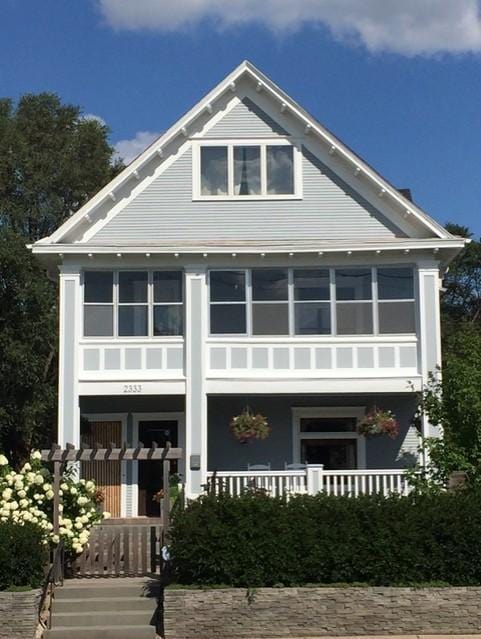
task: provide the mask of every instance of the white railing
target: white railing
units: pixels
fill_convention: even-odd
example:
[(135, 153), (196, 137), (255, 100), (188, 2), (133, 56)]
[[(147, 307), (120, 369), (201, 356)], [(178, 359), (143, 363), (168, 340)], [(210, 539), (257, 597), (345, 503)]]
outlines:
[(308, 465), (305, 470), (267, 471), (221, 471), (208, 473), (208, 482), (210, 489), (216, 493), (225, 492), (231, 495), (238, 495), (250, 489), (264, 490), (268, 494), (273, 497), (281, 495), (304, 494), (314, 495), (323, 492), (329, 495), (342, 496), (357, 496), (365, 494), (378, 494), (385, 495), (394, 494), (407, 495), (411, 490), (406, 470), (346, 470), (338, 471), (324, 470), (322, 466), (316, 465)]

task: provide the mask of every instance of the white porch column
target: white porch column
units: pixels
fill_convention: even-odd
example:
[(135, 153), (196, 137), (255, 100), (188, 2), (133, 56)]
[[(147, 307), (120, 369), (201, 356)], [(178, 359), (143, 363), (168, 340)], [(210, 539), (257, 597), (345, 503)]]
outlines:
[(203, 485), (207, 479), (207, 399), (205, 391), (206, 347), (207, 323), (207, 301), (206, 270), (204, 266), (186, 267), (185, 278), (186, 321), (185, 334), (185, 359), (186, 391), (185, 456), (185, 472), (186, 494), (189, 499), (201, 494)]
[[(440, 304), (440, 280), (439, 265), (433, 261), (419, 264), (418, 272), (419, 304), (419, 329), (418, 333), (420, 342), (419, 346), (420, 368), (424, 387), (428, 380), (429, 373), (437, 374), (437, 369), (441, 364)], [(438, 437), (442, 435), (441, 429), (430, 424), (426, 416), (422, 425), (422, 437)]]
[(64, 447), (66, 443), (71, 443), (78, 447), (80, 443), (80, 414), (78, 388), (78, 370), (79, 334), (82, 310), (80, 299), (80, 279), (78, 266), (64, 265), (60, 267), (59, 284), (59, 365), (58, 398), (58, 426), (57, 439), (59, 444)]

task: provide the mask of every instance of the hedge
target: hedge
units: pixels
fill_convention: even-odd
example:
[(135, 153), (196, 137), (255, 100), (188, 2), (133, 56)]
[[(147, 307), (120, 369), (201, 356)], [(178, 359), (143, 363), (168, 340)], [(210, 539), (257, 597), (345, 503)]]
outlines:
[(179, 584), (216, 585), (222, 584), (241, 587), (314, 584), (355, 583), (383, 586), (396, 586), (434, 582), (442, 582), (453, 585), (481, 585), (481, 492), (466, 492), (437, 495), (412, 495), (408, 497), (363, 496), (358, 498), (324, 496), (297, 496), (287, 500), (249, 493), (238, 497), (208, 495), (192, 502), (175, 516), (171, 533), (171, 550), (174, 578)]
[(37, 587), (41, 584), (45, 574), (45, 567), (48, 561), (48, 551), (43, 541), (43, 531), (34, 524), (26, 522), (21, 525), (9, 520), (0, 524), (0, 590), (13, 589), (20, 587)]

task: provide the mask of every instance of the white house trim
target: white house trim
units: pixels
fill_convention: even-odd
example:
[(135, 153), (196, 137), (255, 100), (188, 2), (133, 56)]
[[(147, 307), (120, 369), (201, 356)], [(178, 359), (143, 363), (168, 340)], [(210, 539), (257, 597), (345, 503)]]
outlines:
[(355, 440), (357, 452), (357, 469), (362, 469), (366, 468), (366, 441), (364, 437), (355, 432), (324, 432), (302, 433), (300, 428), (301, 418), (312, 417), (352, 417), (358, 420), (364, 416), (366, 408), (358, 406), (346, 407), (296, 407), (292, 408), (292, 431), (293, 453), (293, 463), (301, 463), (300, 451), (301, 451), (301, 439), (336, 439)]

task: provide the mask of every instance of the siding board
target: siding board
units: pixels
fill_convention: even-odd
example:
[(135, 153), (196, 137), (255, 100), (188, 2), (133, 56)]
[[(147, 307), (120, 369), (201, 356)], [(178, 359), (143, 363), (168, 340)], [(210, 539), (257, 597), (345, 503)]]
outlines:
[(249, 98), (244, 98), (241, 102), (228, 113), (214, 126), (208, 131), (204, 137), (209, 138), (236, 137), (257, 137), (275, 134), (285, 136), (289, 133), (276, 122), (253, 102)]

